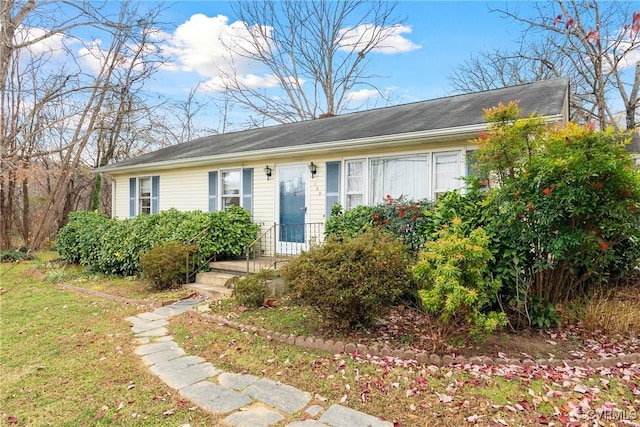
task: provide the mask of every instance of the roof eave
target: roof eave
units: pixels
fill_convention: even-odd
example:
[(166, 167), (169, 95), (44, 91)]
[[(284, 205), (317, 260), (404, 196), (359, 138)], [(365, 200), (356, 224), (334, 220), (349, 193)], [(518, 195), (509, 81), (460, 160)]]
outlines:
[[(399, 134), (335, 141), (304, 145), (291, 146), (245, 152), (241, 152), (164, 161), (122, 166), (112, 165), (93, 169), (92, 173), (102, 173), (110, 175), (132, 172), (138, 172), (150, 170), (165, 170), (180, 167), (195, 167), (214, 163), (222, 163), (230, 160), (245, 161), (273, 159), (290, 157), (292, 152), (307, 155), (322, 153), (328, 151), (335, 152), (360, 149), (383, 148), (402, 143), (413, 145), (431, 142), (435, 140), (443, 142), (464, 139), (472, 139), (477, 137), (478, 132), (487, 130), (488, 123), (480, 123), (471, 125)], [(563, 113), (544, 117), (545, 122), (554, 122), (563, 119)]]

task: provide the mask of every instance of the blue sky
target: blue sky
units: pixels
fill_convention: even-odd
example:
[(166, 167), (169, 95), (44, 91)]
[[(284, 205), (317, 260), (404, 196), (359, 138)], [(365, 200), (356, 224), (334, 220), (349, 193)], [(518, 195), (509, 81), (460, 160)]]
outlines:
[[(377, 87), (390, 89), (393, 104), (450, 95), (452, 91), (448, 78), (456, 65), (462, 63), (473, 52), (511, 46), (518, 36), (520, 28), (497, 14), (488, 12), (490, 7), (496, 8), (505, 6), (505, 2), (463, 1), (401, 1), (397, 9), (398, 15), (406, 17), (405, 23), (412, 32), (401, 35), (420, 48), (393, 54), (375, 54), (372, 65), (373, 72), (386, 77), (377, 81)], [(176, 29), (190, 27), (193, 35), (201, 34), (196, 30), (197, 24), (212, 29), (215, 18), (221, 15), (227, 18), (227, 25), (231, 25), (237, 20), (228, 1), (183, 1), (170, 3), (170, 8), (164, 13), (163, 20), (169, 24), (165, 28), (167, 38), (175, 36)], [(158, 89), (179, 97), (181, 92), (186, 93), (197, 81), (207, 81), (209, 76), (195, 70), (189, 71), (183, 62), (172, 71), (163, 73)], [(210, 21), (201, 18), (200, 24), (194, 23), (194, 15), (205, 15)], [(527, 8), (526, 2), (522, 2), (519, 7)], [(220, 26), (220, 21), (216, 19), (214, 24)]]

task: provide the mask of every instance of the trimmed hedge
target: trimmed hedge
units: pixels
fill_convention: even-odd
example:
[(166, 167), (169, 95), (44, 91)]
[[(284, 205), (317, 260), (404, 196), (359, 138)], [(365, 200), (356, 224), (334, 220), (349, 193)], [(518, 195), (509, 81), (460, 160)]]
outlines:
[(135, 218), (122, 220), (111, 219), (97, 212), (85, 211), (70, 214), (68, 224), (59, 231), (56, 244), (60, 257), (68, 261), (81, 264), (101, 273), (129, 276), (140, 273), (140, 255), (159, 245), (169, 242), (184, 242), (196, 238), (191, 244), (199, 247), (194, 259), (196, 265), (201, 265), (214, 255), (224, 258), (232, 258), (242, 255), (244, 246), (255, 240), (259, 231), (259, 226), (251, 222), (249, 212), (239, 207), (234, 206), (227, 210), (207, 213), (199, 211), (181, 212), (174, 209), (151, 215), (141, 215)]

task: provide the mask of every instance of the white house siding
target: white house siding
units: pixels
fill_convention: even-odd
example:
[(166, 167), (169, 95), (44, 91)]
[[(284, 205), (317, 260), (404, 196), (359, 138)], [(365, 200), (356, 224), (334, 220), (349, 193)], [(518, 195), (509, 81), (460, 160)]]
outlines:
[[(316, 155), (283, 157), (235, 164), (230, 163), (193, 167), (183, 167), (175, 169), (149, 170), (123, 175), (114, 175), (114, 218), (129, 218), (129, 178), (156, 175), (160, 176), (159, 195), (159, 207), (161, 211), (173, 208), (183, 211), (208, 210), (208, 175), (209, 171), (237, 168), (253, 168), (253, 222), (261, 224), (263, 230), (268, 229), (276, 220), (276, 170), (279, 164), (308, 164), (313, 161), (317, 168), (317, 174), (312, 178), (310, 172), (308, 176), (308, 209), (307, 221), (311, 223), (324, 223), (326, 219), (326, 162), (339, 161), (344, 165), (345, 159), (383, 157), (399, 154), (451, 151), (460, 151), (460, 175), (465, 174), (465, 150), (474, 148), (461, 141), (457, 143), (427, 144), (417, 144), (405, 147), (400, 150), (387, 147), (379, 150), (363, 152), (362, 150), (334, 153), (324, 156)], [(272, 177), (268, 180), (263, 170), (267, 164), (273, 171)], [(341, 202), (344, 202), (344, 188), (341, 188)], [(340, 180), (345, 180), (343, 167)]]

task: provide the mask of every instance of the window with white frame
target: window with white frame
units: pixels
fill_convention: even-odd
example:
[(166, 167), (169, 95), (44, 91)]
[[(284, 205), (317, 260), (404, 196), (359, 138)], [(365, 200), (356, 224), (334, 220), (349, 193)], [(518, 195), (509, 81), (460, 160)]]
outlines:
[(139, 177), (138, 180), (138, 186), (139, 190), (138, 195), (138, 214), (151, 214), (152, 208), (152, 198), (151, 194), (152, 190), (152, 186), (151, 177)]
[(460, 169), (460, 158), (459, 153), (434, 153), (434, 194), (436, 201), (443, 193), (460, 188), (461, 183), (460, 178), (461, 174)]
[(349, 160), (345, 162), (346, 175), (345, 208), (349, 209), (365, 203), (364, 197), (365, 195), (365, 162), (362, 158), (357, 160)]
[(399, 157), (370, 159), (370, 204), (376, 204), (380, 203), (386, 199), (387, 195), (397, 198), (401, 196), (415, 200), (423, 199), (429, 197), (429, 156), (424, 154)]
[(221, 199), (222, 209), (225, 210), (232, 205), (239, 206), (241, 205), (240, 201), (241, 193), (241, 169), (235, 169), (233, 170), (225, 170), (221, 171)]
[(344, 165), (344, 183), (345, 193), (344, 198), (345, 208), (350, 209), (362, 204), (374, 205), (385, 201), (388, 194), (395, 199), (402, 195), (406, 198), (415, 200), (426, 199), (436, 199), (443, 193), (461, 188), (463, 183), (459, 178), (466, 173), (461, 167), (462, 151), (434, 152), (410, 154), (400, 156), (345, 160)]

